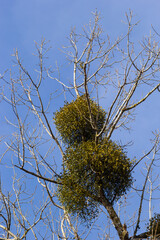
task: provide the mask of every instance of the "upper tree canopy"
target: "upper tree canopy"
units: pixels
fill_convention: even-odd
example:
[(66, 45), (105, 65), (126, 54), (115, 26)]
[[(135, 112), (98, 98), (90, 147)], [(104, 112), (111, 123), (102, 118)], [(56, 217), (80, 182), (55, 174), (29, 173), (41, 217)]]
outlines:
[[(93, 22), (83, 28), (83, 32), (79, 33), (72, 30), (69, 39), (70, 44), (64, 50), (69, 61), (69, 67), (73, 67), (72, 75), (60, 74), (58, 65), (55, 66), (59, 72), (55, 73), (55, 67), (48, 67), (44, 64), (48, 50), (44, 39), (40, 45), (36, 44), (38, 59), (34, 73), (25, 67), (17, 50), (15, 52), (17, 74), (12, 75), (14, 71), (10, 71), (9, 81), (1, 74), (0, 78), (5, 80), (8, 91), (2, 90), (2, 98), (11, 105), (15, 118), (12, 122), (8, 121), (14, 129), (13, 138), (6, 141), (7, 147), (1, 159), (11, 150), (14, 153), (11, 158), (13, 166), (24, 172), (24, 180), (18, 175), (13, 176), (13, 192), (5, 196), (1, 187), (0, 192), (2, 209), (1, 214), (1, 237), (7, 239), (11, 238), (20, 239), (28, 238), (28, 232), (32, 231), (34, 239), (58, 238), (79, 240), (88, 238), (88, 232), (79, 236), (78, 224), (70, 218), (69, 212), (81, 217), (86, 220), (94, 218), (102, 205), (107, 212), (107, 216), (113, 224), (108, 225), (109, 229), (113, 226), (121, 240), (127, 240), (145, 237), (159, 233), (159, 215), (150, 221), (149, 230), (143, 234), (138, 234), (139, 227), (141, 227), (143, 210), (147, 211), (143, 206), (143, 201), (148, 198), (145, 193), (149, 183), (151, 187), (149, 200), (151, 204), (154, 180), (152, 171), (155, 161), (159, 160), (160, 142), (160, 132), (155, 133), (155, 137), (149, 150), (147, 147), (134, 166), (122, 147), (111, 140), (117, 129), (128, 129), (132, 126), (127, 124), (136, 117), (132, 112), (146, 101), (154, 93), (160, 92), (160, 50), (159, 43), (154, 36), (145, 37), (142, 42), (138, 41), (137, 46), (132, 40), (133, 30), (137, 23), (132, 23), (132, 12), (127, 17), (128, 31), (113, 42), (103, 31), (99, 22), (99, 16), (96, 11)], [(135, 196), (132, 209), (125, 203), (125, 207), (120, 209), (121, 214), (117, 214), (114, 204), (132, 186), (132, 171), (135, 167), (137, 172), (143, 165), (147, 171), (143, 178), (137, 178), (144, 183), (140, 186), (135, 185), (132, 192)], [(54, 80), (62, 85), (62, 92), (58, 92), (58, 96), (65, 92), (65, 100), (71, 92), (72, 97), (76, 96), (72, 102), (66, 104), (54, 114), (54, 122), (60, 134), (60, 139), (56, 135), (50, 113), (55, 105), (57, 94), (53, 96)], [(32, 205), (35, 201), (35, 209), (28, 202), (28, 191), (26, 181), (28, 174), (36, 178), (42, 189), (33, 196), (32, 192), (30, 198)], [(106, 227), (104, 238), (119, 239), (111, 236)], [(55, 215), (55, 207), (62, 210), (60, 218)], [(100, 106), (102, 97), (106, 112)], [(60, 159), (62, 159), (62, 172), (59, 172)], [(29, 209), (37, 210), (28, 214), (27, 202)], [(66, 78), (73, 79), (73, 82), (66, 82)], [(42, 201), (39, 201), (39, 195), (42, 191)], [(138, 207), (136, 212), (135, 205), (135, 198)], [(128, 206), (128, 215), (124, 214)], [(123, 136), (123, 144), (127, 144)], [(129, 214), (133, 209), (133, 217)], [(57, 233), (53, 227), (57, 225)], [(54, 188), (58, 189), (56, 196)], [(57, 153), (58, 148), (62, 157)], [(61, 139), (66, 146), (62, 146)], [(97, 96), (93, 101), (92, 96)], [(146, 157), (146, 163), (142, 164)], [(134, 150), (138, 156), (137, 149)], [(32, 196), (36, 197), (34, 201)], [(44, 89), (48, 90), (47, 94)], [(155, 179), (159, 180), (159, 176)]]

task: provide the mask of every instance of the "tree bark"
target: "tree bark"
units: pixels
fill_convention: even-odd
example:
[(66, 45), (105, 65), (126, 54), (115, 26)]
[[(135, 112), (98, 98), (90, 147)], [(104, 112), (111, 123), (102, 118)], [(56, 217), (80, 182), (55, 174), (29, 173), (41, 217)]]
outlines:
[(120, 240), (128, 240), (130, 239), (126, 227), (123, 226), (120, 220), (120, 219), (115, 211), (113, 206), (107, 199), (104, 194), (103, 190), (101, 188), (101, 192), (100, 194), (101, 198), (101, 202), (102, 204), (106, 209), (110, 217), (110, 220), (111, 218), (113, 225), (114, 223), (115, 229), (116, 229), (119, 236)]

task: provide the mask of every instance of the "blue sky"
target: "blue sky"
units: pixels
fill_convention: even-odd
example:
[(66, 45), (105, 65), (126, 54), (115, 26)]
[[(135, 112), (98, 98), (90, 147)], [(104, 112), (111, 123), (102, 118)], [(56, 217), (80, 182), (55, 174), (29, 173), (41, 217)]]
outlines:
[[(140, 21), (140, 23), (134, 32), (133, 39), (138, 42), (143, 36), (148, 35), (152, 25), (160, 33), (160, 0), (73, 0), (5, 0), (0, 0), (0, 31), (1, 35), (0, 40), (0, 73), (2, 73), (13, 65), (13, 57), (11, 56), (15, 47), (19, 50), (21, 56), (27, 69), (33, 71), (32, 66), (35, 59), (32, 55), (34, 51), (34, 41), (40, 42), (42, 38), (49, 40), (52, 47), (50, 55), (50, 64), (55, 63), (56, 59), (63, 62), (62, 54), (58, 50), (67, 41), (66, 39), (70, 32), (71, 28), (75, 26), (79, 32), (83, 25), (88, 23), (92, 16), (91, 13), (97, 9), (101, 14), (101, 22), (105, 33), (110, 35), (111, 39), (115, 39), (118, 35), (123, 34), (127, 31), (126, 25), (121, 22), (125, 20), (125, 13), (132, 9), (135, 16), (135, 21)], [(141, 153), (145, 146), (148, 146), (152, 130), (155, 130), (160, 127), (160, 106), (159, 95), (156, 94), (137, 110), (137, 117), (135, 122), (133, 125), (133, 130), (130, 135), (122, 136), (124, 135), (119, 134), (119, 138), (126, 138), (126, 140), (135, 140), (135, 144), (131, 149), (132, 155)], [(5, 124), (4, 116), (8, 114), (10, 110), (5, 108), (4, 105), (0, 104), (1, 113), (0, 118), (0, 128), (3, 135), (8, 129), (8, 125)], [(153, 104), (148, 105), (149, 101)]]
[(91, 12), (97, 10), (101, 12), (102, 22), (105, 32), (114, 36), (120, 33), (124, 30), (124, 25), (120, 21), (125, 19), (125, 13), (131, 8), (138, 20), (141, 20), (141, 27), (139, 25), (140, 37), (143, 33), (147, 35), (152, 23), (158, 31), (160, 28), (157, 23), (159, 23), (159, 12), (160, 4), (158, 0), (149, 1), (139, 0), (129, 1), (131, 0), (124, 0), (120, 1), (116, 0), (111, 1), (103, 0), (95, 0), (91, 1), (79, 0), (63, 0), (58, 1), (50, 0), (12, 0), (14, 1), (6, 0), (0, 0), (0, 29), (1, 33), (0, 46), (1, 61), (0, 70), (3, 66), (7, 67), (10, 60), (12, 51), (16, 47), (21, 51), (24, 56), (31, 54), (33, 47), (33, 41), (39, 41), (43, 37), (51, 41), (52, 46), (56, 49), (62, 45), (70, 30), (74, 25), (78, 29), (89, 21), (91, 17)]

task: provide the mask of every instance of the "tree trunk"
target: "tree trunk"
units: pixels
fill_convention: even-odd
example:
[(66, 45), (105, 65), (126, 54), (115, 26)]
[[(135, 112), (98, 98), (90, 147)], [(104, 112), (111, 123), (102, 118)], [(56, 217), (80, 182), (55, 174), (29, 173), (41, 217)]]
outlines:
[(111, 218), (113, 225), (114, 223), (115, 229), (116, 229), (119, 236), (120, 240), (128, 240), (130, 239), (128, 233), (127, 228), (126, 230), (126, 225), (122, 225), (122, 224), (117, 214), (114, 209), (112, 204), (108, 201), (104, 194), (103, 190), (101, 190), (101, 195), (100, 193), (101, 198), (101, 202), (102, 204), (106, 209), (110, 217), (110, 220)]

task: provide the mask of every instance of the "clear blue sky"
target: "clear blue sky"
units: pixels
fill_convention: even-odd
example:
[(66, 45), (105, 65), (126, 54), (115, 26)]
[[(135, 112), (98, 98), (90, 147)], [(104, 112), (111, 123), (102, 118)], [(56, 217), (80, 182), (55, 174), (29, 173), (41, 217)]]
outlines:
[(78, 29), (85, 24), (86, 24), (91, 17), (91, 12), (97, 10), (101, 12), (102, 22), (105, 32), (115, 36), (123, 30), (124, 26), (120, 21), (125, 19), (125, 13), (130, 9), (132, 9), (138, 20), (141, 20), (141, 26), (139, 27), (140, 33), (148, 34), (152, 23), (155, 26), (157, 30), (160, 30), (159, 21), (160, 2), (157, 0), (149, 1), (151, 0), (124, 0), (120, 1), (116, 0), (87, 0), (89, 1), (81, 0), (61, 0), (57, 1), (53, 0), (4, 0), (6, 1), (0, 0), (0, 31), (1, 35), (0, 42), (0, 70), (3, 70), (3, 67), (7, 67), (11, 58), (11, 53), (16, 46), (24, 55), (32, 53), (33, 45), (33, 41), (39, 41), (43, 37), (51, 41), (52, 46), (56, 49), (62, 45), (70, 31), (71, 27), (76, 26)]
[[(80, 30), (83, 25), (88, 23), (89, 19), (92, 17), (90, 13), (97, 9), (101, 14), (101, 22), (105, 33), (110, 35), (113, 40), (119, 35), (126, 32), (126, 25), (121, 22), (125, 19), (125, 14), (129, 9), (133, 10), (136, 22), (140, 20), (140, 24), (135, 31), (133, 38), (137, 41), (142, 39), (143, 35), (148, 35), (152, 24), (159, 34), (160, 32), (160, 0), (76, 0), (0, 0), (0, 73), (2, 73), (13, 65), (12, 58), (13, 49), (17, 48), (24, 61), (25, 64), (28, 70), (32, 69), (32, 65), (33, 61), (32, 54), (34, 51), (34, 41), (40, 42), (43, 36), (46, 40), (50, 40), (50, 45), (52, 46), (51, 55), (51, 64), (60, 59), (58, 50), (66, 41), (66, 37), (69, 35), (71, 28), (75, 26), (77, 30)], [(135, 140), (135, 145), (131, 149), (132, 155), (136, 155), (137, 151), (140, 154), (144, 148), (149, 143), (151, 132), (160, 127), (160, 105), (159, 96), (156, 95), (148, 100), (154, 102), (150, 105), (144, 104), (137, 112), (137, 116), (132, 133), (132, 136), (127, 136), (125, 140)], [(4, 116), (7, 115), (9, 110), (5, 109), (1, 103), (0, 105), (1, 112), (0, 117), (0, 130), (4, 135), (8, 127), (5, 123)], [(122, 139), (124, 136), (119, 135)], [(0, 173), (2, 170), (0, 165), (0, 167)], [(143, 114), (141, 113), (143, 107)], [(136, 153), (134, 152), (136, 148)]]

